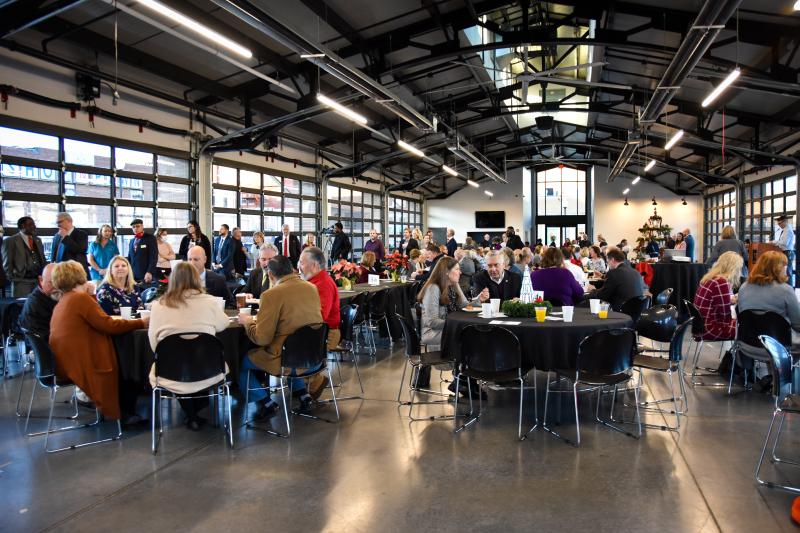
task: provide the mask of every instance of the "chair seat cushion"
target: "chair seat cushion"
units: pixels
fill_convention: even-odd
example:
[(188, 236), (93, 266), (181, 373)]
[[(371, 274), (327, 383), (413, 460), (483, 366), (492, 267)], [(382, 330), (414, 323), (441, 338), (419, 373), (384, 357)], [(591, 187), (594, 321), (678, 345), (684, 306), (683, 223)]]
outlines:
[(441, 351), (433, 351), (429, 352), (424, 352), (417, 356), (415, 356), (416, 362), (421, 365), (430, 366), (446, 364), (452, 364), (453, 360), (445, 357)]
[(672, 361), (667, 358), (657, 357), (648, 355), (638, 354), (634, 357), (633, 366), (662, 371), (671, 370), (675, 370), (678, 366), (676, 361)]
[[(578, 375), (578, 382), (583, 384), (600, 386), (601, 385), (612, 385), (625, 382), (631, 379), (631, 375), (625, 372), (611, 375), (598, 375), (581, 371)], [(569, 380), (574, 381), (575, 379), (575, 369), (557, 369), (555, 371), (557, 375), (568, 378)]]
[(780, 409), (785, 412), (800, 412), (800, 396), (793, 394), (788, 394), (780, 404)]

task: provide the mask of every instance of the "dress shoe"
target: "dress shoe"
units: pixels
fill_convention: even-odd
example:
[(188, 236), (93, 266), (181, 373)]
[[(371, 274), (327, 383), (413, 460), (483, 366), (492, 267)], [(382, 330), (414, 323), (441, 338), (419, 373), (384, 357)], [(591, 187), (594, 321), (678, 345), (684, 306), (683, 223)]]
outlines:
[(257, 411), (253, 416), (254, 420), (263, 420), (275, 416), (278, 412), (280, 408), (279, 404), (275, 402), (271, 402), (267, 404), (261, 403)]
[(307, 394), (300, 399), (300, 410), (304, 412), (308, 412), (312, 409), (316, 402), (311, 396)]

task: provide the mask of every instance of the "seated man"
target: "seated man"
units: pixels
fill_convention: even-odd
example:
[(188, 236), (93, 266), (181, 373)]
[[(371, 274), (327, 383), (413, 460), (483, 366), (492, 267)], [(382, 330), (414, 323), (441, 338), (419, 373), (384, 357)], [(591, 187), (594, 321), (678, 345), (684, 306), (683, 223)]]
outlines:
[[(264, 371), (274, 376), (279, 376), (281, 371), (281, 353), (284, 340), (301, 327), (311, 324), (319, 324), (323, 323), (320, 298), (315, 286), (301, 279), (294, 272), (290, 258), (278, 254), (269, 261), (267, 267), (271, 288), (260, 296), (260, 306), (257, 316), (239, 314), (238, 321), (244, 327), (249, 339), (258, 346), (250, 351), (242, 360), (239, 383), (241, 388), (247, 387), (252, 388), (259, 386), (257, 380), (248, 381), (248, 370)], [(308, 393), (302, 379), (298, 379), (292, 387), (295, 390), (301, 389), (301, 403), (304, 409), (309, 407), (321, 394), (328, 382), (327, 377), (317, 374), (309, 378)], [(250, 390), (248, 400), (260, 404), (254, 419), (262, 419), (276, 415), (280, 405), (269, 397), (268, 390)], [(296, 373), (303, 373), (305, 369), (294, 369)]]
[(501, 302), (520, 297), (522, 278), (518, 274), (505, 269), (506, 255), (500, 251), (492, 250), (486, 254), (486, 269), (474, 275), (472, 280), (474, 291), (478, 293), (478, 299), (483, 303), (499, 298)]
[(243, 292), (252, 294), (254, 298), (259, 298), (263, 292), (270, 288), (269, 282), (269, 278), (267, 274), (267, 265), (270, 259), (278, 254), (277, 247), (270, 243), (262, 245), (259, 250), (258, 261), (257, 267), (252, 270), (249, 276)]
[(439, 247), (432, 243), (428, 243), (423, 252), (425, 255), (427, 265), (425, 269), (420, 271), (416, 271), (411, 274), (411, 279), (424, 283), (425, 283), (439, 260), (444, 256)]
[(58, 291), (53, 287), (51, 280), (52, 271), (56, 263), (49, 263), (44, 268), (39, 286), (29, 295), (25, 303), (19, 318), (19, 324), (25, 329), (33, 333), (40, 335), (45, 341), (49, 341), (50, 327), (50, 321), (57, 302)]
[(645, 292), (645, 286), (641, 274), (628, 264), (624, 253), (618, 249), (614, 248), (607, 251), (608, 269), (603, 287), (599, 290), (589, 283), (589, 287), (591, 291), (585, 299), (599, 299), (610, 303), (614, 310), (619, 310), (624, 303), (631, 298), (643, 296)]
[(226, 284), (225, 277), (205, 268), (206, 260), (206, 254), (204, 249), (200, 246), (192, 246), (187, 253), (187, 262), (191, 263), (197, 270), (206, 289), (207, 293), (213, 296), (224, 298), (226, 307), (236, 309), (236, 302)]
[(301, 277), (315, 286), (318, 290), (321, 306), (321, 313), (323, 319), (329, 327), (327, 349), (332, 350), (338, 346), (341, 338), (340, 331), (340, 304), (338, 290), (335, 282), (326, 269), (326, 260), (323, 251), (316, 247), (308, 247), (301, 253), (298, 264)]

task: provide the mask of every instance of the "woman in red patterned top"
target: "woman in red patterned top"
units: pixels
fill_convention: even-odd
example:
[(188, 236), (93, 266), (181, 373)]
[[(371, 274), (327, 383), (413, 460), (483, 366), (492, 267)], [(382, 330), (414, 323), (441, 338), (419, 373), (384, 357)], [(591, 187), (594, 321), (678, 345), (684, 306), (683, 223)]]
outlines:
[(732, 294), (733, 288), (739, 284), (743, 262), (742, 256), (734, 252), (726, 252), (720, 256), (717, 261), (702, 279), (694, 297), (694, 304), (698, 309), (704, 320), (705, 330), (701, 339), (710, 341), (731, 339), (735, 338), (735, 321), (731, 313), (731, 306), (734, 302)]

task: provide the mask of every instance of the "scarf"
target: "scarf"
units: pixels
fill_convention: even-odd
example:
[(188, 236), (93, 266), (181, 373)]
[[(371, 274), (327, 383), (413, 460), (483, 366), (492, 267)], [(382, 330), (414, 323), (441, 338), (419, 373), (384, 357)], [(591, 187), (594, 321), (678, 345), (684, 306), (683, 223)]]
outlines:
[(447, 306), (448, 313), (449, 312), (459, 311), (459, 300), (457, 294), (455, 290), (452, 286), (448, 286), (448, 298), (449, 302)]

